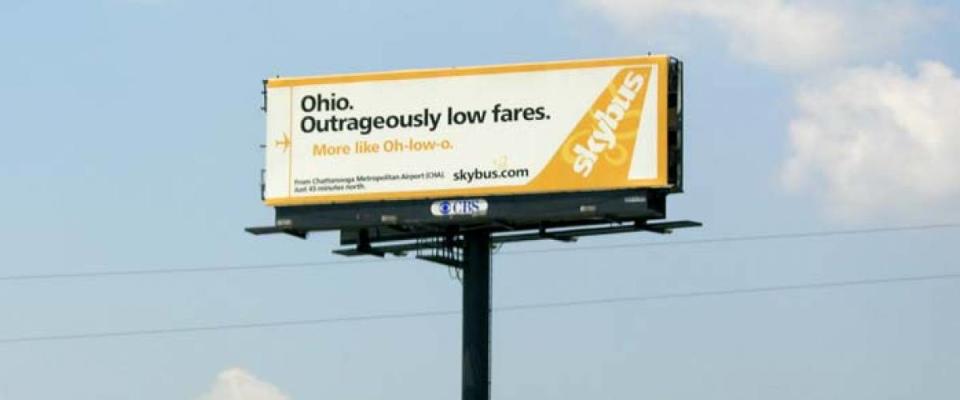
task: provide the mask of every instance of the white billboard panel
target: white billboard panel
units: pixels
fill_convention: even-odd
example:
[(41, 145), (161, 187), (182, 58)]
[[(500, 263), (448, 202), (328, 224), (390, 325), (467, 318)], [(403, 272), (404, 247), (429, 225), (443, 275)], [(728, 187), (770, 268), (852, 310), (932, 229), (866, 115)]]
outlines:
[(667, 55), (610, 59), (276, 79), (267, 80), (267, 138), (265, 188), (265, 202), (273, 206), (341, 203), (346, 202), (512, 195), (667, 186)]

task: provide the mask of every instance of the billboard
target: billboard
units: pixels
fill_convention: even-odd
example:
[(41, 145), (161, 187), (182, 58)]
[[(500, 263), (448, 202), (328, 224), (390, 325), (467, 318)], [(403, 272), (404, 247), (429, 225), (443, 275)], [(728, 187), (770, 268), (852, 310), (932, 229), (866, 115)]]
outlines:
[(263, 199), (270, 206), (318, 205), (339, 203), (599, 191), (638, 188), (668, 188), (668, 87), (671, 58), (667, 56), (639, 56), (622, 58), (306, 77), (286, 77), (266, 80), (267, 141)]

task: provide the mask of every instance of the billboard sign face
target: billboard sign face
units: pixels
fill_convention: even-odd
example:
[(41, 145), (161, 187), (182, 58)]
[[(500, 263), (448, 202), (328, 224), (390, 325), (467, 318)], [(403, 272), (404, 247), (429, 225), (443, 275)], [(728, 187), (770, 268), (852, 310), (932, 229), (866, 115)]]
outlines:
[(435, 206), (435, 213), (447, 215), (479, 211), (477, 203), (452, 199), (491, 196), (667, 187), (667, 55), (609, 59), (275, 79), (266, 81), (267, 111), (267, 141), (264, 198), (269, 206), (283, 206), (414, 199), (452, 200)]

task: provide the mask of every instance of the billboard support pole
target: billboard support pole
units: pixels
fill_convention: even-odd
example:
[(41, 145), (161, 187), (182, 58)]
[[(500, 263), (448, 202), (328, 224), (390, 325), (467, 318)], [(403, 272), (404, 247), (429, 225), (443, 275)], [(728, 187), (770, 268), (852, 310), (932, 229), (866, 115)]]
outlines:
[(463, 321), (462, 344), (463, 348), (462, 359), (462, 400), (490, 400), (490, 326), (491, 302), (491, 235), (489, 231), (481, 230), (464, 233), (463, 262)]

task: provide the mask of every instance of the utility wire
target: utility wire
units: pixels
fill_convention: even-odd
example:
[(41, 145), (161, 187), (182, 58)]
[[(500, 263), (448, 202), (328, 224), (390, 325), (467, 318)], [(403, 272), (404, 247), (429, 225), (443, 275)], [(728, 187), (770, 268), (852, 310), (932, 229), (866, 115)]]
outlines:
[[(530, 250), (505, 251), (498, 254), (515, 255), (575, 251), (580, 251), (692, 245), (776, 240), (786, 240), (825, 237), (850, 236), (887, 233), (939, 230), (960, 228), (960, 223), (936, 224), (869, 228), (865, 229), (835, 230), (729, 236), (689, 240), (605, 245), (583, 245), (574, 247)], [(39, 274), (25, 274), (0, 276), (0, 282), (63, 279), (73, 279), (154, 275), (170, 275), (174, 274), (294, 269), (316, 267), (410, 261), (404, 257), (385, 259), (346, 260), (319, 262), (309, 262), (211, 266), (180, 268), (135, 269)]]
[(938, 224), (903, 226), (868, 228), (862, 229), (834, 230), (802, 232), (744, 235), (673, 241), (584, 246), (549, 249), (526, 250), (506, 252), (502, 254), (525, 254), (574, 251), (583, 249), (592, 250), (601, 250), (648, 247), (677, 246), (720, 243), (783, 240), (865, 235), (873, 234), (936, 230), (960, 228), (960, 223), (944, 223)]
[(199, 267), (175, 268), (136, 269), (124, 270), (108, 270), (88, 272), (37, 274), (28, 274), (0, 276), (0, 281), (16, 281), (87, 278), (134, 276), (143, 275), (158, 275), (192, 273), (264, 270), (294, 269), (323, 266), (381, 263), (387, 261), (404, 261), (400, 259), (365, 259), (363, 260), (345, 260), (322, 262), (301, 262), (264, 264), (209, 266)]
[[(911, 283), (960, 279), (960, 273), (910, 276), (887, 278), (839, 281), (720, 290), (672, 293), (658, 295), (614, 297), (572, 301), (534, 303), (496, 307), (491, 311), (500, 313), (532, 310), (564, 308), (622, 303), (634, 303), (656, 301), (737, 295), (853, 287), (902, 283)], [(348, 316), (326, 318), (211, 325), (189, 327), (93, 332), (70, 334), (38, 336), (28, 336), (0, 338), (0, 344), (13, 344), (111, 338), (150, 336), (207, 332), (322, 325), (326, 324), (407, 319), (458, 315), (462, 312), (458, 310), (437, 310), (430, 311)]]

